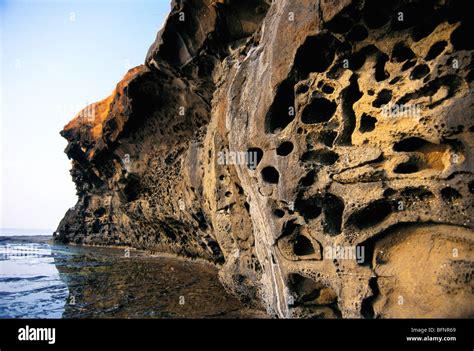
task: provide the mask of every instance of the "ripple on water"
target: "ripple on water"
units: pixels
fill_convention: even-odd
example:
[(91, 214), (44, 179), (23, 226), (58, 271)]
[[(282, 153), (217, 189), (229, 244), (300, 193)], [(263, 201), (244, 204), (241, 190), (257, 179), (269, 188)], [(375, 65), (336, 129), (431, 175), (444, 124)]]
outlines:
[(64, 311), (65, 302), (69, 293), (67, 285), (62, 281), (59, 273), (54, 263), (54, 255), (49, 245), (45, 243), (35, 243), (23, 241), (19, 242), (2, 240), (0, 244), (0, 256), (1, 260), (0, 267), (0, 318), (61, 318)]
[(246, 308), (235, 298), (227, 294), (217, 278), (217, 268), (206, 263), (186, 261), (168, 257), (152, 257), (133, 251), (131, 257), (125, 257), (122, 250), (106, 248), (93, 248), (57, 245), (50, 245), (44, 242), (33, 244), (23, 239), (20, 243), (0, 240), (0, 318), (234, 318), (265, 317), (262, 312)]

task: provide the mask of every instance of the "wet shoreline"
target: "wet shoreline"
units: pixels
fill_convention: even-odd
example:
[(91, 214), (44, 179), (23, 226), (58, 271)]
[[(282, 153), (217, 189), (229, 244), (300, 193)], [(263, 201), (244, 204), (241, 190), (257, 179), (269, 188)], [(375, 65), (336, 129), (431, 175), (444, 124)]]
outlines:
[[(46, 283), (59, 289), (40, 300), (45, 306), (49, 303), (63, 306), (62, 314), (52, 318), (267, 318), (264, 312), (247, 308), (224, 290), (217, 277), (217, 268), (210, 263), (199, 261), (191, 261), (166, 255), (151, 255), (142, 251), (130, 250), (128, 256), (123, 248), (116, 248), (67, 245), (53, 243), (50, 236), (0, 237), (0, 245), (4, 248), (14, 248), (18, 254), (28, 247), (27, 255), (11, 258), (10, 261), (30, 266), (45, 264), (57, 271), (57, 276), (51, 272), (44, 277), (36, 272), (37, 277), (47, 278)], [(23, 300), (11, 316), (7, 314), (13, 310), (5, 303), (0, 306), (0, 318), (31, 318), (31, 314), (21, 314), (21, 309), (28, 309), (28, 295), (34, 293), (28, 289), (30, 276), (23, 275), (19, 272), (0, 272), (3, 280), (0, 284), (0, 294), (5, 293), (4, 300), (13, 303)], [(30, 249), (43, 250), (44, 257), (40, 255), (35, 258)], [(11, 275), (18, 275), (18, 281), (8, 280), (9, 273), (16, 273)], [(39, 310), (32, 318), (45, 318), (49, 317), (47, 313), (42, 317)], [(22, 291), (14, 291), (16, 287), (21, 280)], [(7, 291), (2, 292), (7, 285)]]

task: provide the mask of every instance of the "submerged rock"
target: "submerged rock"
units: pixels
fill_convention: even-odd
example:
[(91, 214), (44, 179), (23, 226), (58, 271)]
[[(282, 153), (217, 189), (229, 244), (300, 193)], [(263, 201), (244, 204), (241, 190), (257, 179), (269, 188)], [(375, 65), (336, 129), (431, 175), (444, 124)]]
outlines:
[(218, 280), (216, 268), (206, 262), (193, 262), (171, 257), (151, 257), (135, 250), (129, 251), (127, 256), (120, 250), (108, 248), (88, 247), (65, 247), (56, 245), (54, 262), (63, 280), (68, 286), (68, 293), (62, 318), (239, 318), (266, 318), (264, 311), (248, 309), (235, 298), (227, 294)]
[(66, 152), (73, 163), (71, 174), (77, 187), (78, 204), (67, 212), (54, 235), (57, 241), (103, 245), (120, 245), (210, 260), (220, 265), (220, 279), (224, 286), (248, 305), (263, 305), (270, 315), (281, 317), (473, 317), (473, 219), (474, 159), (472, 76), (473, 47), (469, 35), (473, 25), (460, 1), (400, 1), (260, 0), (184, 0), (172, 2), (172, 10), (143, 64), (129, 71), (110, 97), (83, 110), (60, 132), (69, 142)]

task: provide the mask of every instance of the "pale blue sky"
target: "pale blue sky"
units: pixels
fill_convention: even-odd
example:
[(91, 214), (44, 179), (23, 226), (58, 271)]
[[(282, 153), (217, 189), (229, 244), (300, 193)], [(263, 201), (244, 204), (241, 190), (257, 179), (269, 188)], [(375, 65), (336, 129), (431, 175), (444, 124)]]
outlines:
[(55, 229), (66, 210), (76, 203), (75, 189), (69, 173), (70, 163), (63, 151), (67, 142), (59, 135), (59, 131), (84, 105), (107, 97), (129, 68), (143, 63), (147, 51), (161, 27), (170, 8), (170, 0), (121, 0), (71, 1), (62, 0), (50, 1), (10, 1), (0, 0), (0, 181), (0, 228), (36, 228)]

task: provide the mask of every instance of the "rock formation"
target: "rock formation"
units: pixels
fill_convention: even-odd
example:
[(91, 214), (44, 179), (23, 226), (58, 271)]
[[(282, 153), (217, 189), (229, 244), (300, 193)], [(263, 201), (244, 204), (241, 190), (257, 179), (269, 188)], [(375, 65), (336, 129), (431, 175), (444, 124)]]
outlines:
[(66, 152), (73, 164), (71, 174), (77, 187), (78, 203), (66, 213), (54, 236), (57, 241), (99, 245), (119, 245), (206, 259), (219, 265), (222, 285), (247, 304), (264, 306), (271, 316), (302, 318), (474, 317), (473, 194), (474, 190), (473, 83), (473, 25), (463, 1), (449, 0), (275, 0), (175, 0), (165, 24), (148, 53), (144, 64), (129, 71), (110, 97), (86, 108), (60, 132), (69, 142)]

